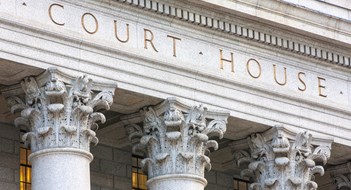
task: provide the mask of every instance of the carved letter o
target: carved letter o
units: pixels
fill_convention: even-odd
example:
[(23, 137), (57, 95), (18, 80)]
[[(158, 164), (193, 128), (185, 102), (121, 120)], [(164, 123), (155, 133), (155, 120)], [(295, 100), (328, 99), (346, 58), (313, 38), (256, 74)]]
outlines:
[[(98, 30), (98, 22), (96, 18), (93, 14), (89, 13), (84, 13), (82, 16), (81, 20), (82, 26), (87, 33), (91, 34), (95, 34)], [(90, 16), (94, 19), (95, 23), (95, 30), (91, 31), (88, 30), (85, 25), (85, 18), (88, 14)]]
[[(260, 77), (261, 75), (262, 70), (261, 67), (260, 63), (256, 60), (254, 59), (249, 59), (247, 62), (247, 71), (248, 73), (251, 77), (256, 79)], [(252, 74), (250, 70), (250, 63), (253, 62), (257, 63), (259, 71), (258, 71), (257, 75)]]

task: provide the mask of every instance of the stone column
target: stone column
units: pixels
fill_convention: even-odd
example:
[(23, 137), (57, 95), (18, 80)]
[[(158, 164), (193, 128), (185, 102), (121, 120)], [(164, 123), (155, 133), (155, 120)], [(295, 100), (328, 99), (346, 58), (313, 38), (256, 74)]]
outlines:
[(7, 100), (11, 106), (11, 112), (21, 111), (20, 116), (15, 121), (15, 125), (21, 127), (26, 127), (28, 131), (22, 138), (26, 145), (30, 147), (32, 152), (29, 159), (32, 164), (32, 190), (90, 190), (90, 169), (89, 165), (93, 158), (92, 154), (89, 151), (90, 143), (97, 144), (98, 140), (94, 131), (98, 129), (96, 122), (105, 122), (105, 118), (103, 114), (95, 111), (102, 109), (108, 110), (113, 101), (114, 86), (102, 86), (93, 83), (92, 80), (85, 76), (73, 79), (63, 75), (55, 69), (51, 68), (41, 75), (37, 77), (27, 77), (20, 83), (25, 94), (24, 102), (20, 97), (11, 97)]
[(158, 106), (150, 107), (146, 108), (141, 111), (143, 122), (143, 128), (133, 124), (126, 127), (130, 134), (130, 140), (137, 138), (139, 143), (133, 147), (134, 151), (141, 151), (145, 153), (146, 158), (142, 160), (143, 169), (148, 175), (148, 180), (147, 184), (149, 190), (203, 190), (207, 183), (204, 177), (204, 172), (211, 169), (210, 159), (208, 156), (210, 150), (218, 150), (218, 143), (214, 140), (209, 140), (210, 137), (215, 136), (222, 138), (226, 130), (226, 124), (229, 113), (218, 111), (211, 111), (202, 106), (189, 107), (173, 98), (169, 98)]
[(307, 132), (295, 133), (286, 129), (281, 126), (277, 126), (264, 133), (257, 133), (253, 134), (247, 139), (250, 149), (250, 153), (245, 151), (235, 151), (234, 156), (237, 161), (238, 166), (246, 165), (249, 168), (242, 171), (242, 175), (249, 177), (254, 181), (250, 186), (250, 189), (283, 190), (310, 190), (317, 189), (318, 185), (313, 180), (315, 174), (324, 175), (324, 168), (320, 164), (325, 165), (330, 156), (330, 154), (332, 139), (312, 138), (311, 134)]

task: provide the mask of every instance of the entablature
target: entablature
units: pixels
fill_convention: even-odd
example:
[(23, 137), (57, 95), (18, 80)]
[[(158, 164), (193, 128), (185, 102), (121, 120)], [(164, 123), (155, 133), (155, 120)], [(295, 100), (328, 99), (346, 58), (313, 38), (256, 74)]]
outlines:
[[(155, 14), (159, 9), (152, 10), (153, 6), (140, 9), (128, 3), (98, 1), (59, 1), (39, 0), (25, 5), (14, 4), (10, 1), (3, 3), (0, 8), (1, 30), (4, 38), (0, 39), (1, 57), (9, 60), (42, 68), (53, 66), (66, 70), (81, 71), (83, 67), (85, 73), (97, 77), (117, 81), (123, 89), (163, 99), (170, 96), (177, 96), (187, 100), (200, 102), (212, 107), (230, 110), (232, 116), (270, 126), (280, 123), (297, 128), (307, 129), (334, 136), (339, 143), (346, 144), (351, 141), (348, 126), (351, 126), (350, 113), (350, 81), (348, 68), (334, 65), (320, 59), (311, 59), (289, 49), (292, 43), (281, 44), (283, 49), (256, 40), (246, 40), (255, 38), (254, 30), (248, 30), (240, 35), (229, 35), (223, 22), (212, 22), (212, 17), (208, 17), (213, 25), (211, 30), (204, 22), (201, 15), (195, 16), (198, 20), (183, 22), (182, 18), (176, 19), (185, 12), (174, 8), (169, 13)], [(127, 26), (130, 30), (130, 38), (127, 43)], [(329, 55), (320, 51), (319, 57)], [(32, 14), (35, 9), (36, 14)]]

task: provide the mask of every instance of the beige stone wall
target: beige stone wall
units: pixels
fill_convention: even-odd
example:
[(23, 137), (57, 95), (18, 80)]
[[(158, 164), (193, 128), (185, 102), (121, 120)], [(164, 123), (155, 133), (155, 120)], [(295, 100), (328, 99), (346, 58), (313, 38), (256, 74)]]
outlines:
[(19, 157), (20, 144), (19, 139), (20, 134), (18, 129), (13, 126), (8, 125), (4, 124), (0, 124), (0, 189), (7, 190), (19, 190), (19, 168), (20, 164)]

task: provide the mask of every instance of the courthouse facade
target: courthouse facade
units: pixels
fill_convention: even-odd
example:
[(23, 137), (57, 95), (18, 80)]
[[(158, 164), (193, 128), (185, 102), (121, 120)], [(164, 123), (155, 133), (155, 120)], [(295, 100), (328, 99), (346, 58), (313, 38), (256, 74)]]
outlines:
[(351, 4), (346, 0), (145, 0), (0, 0), (0, 186), (1, 190), (182, 190), (217, 190), (270, 189), (274, 190), (351, 189)]

